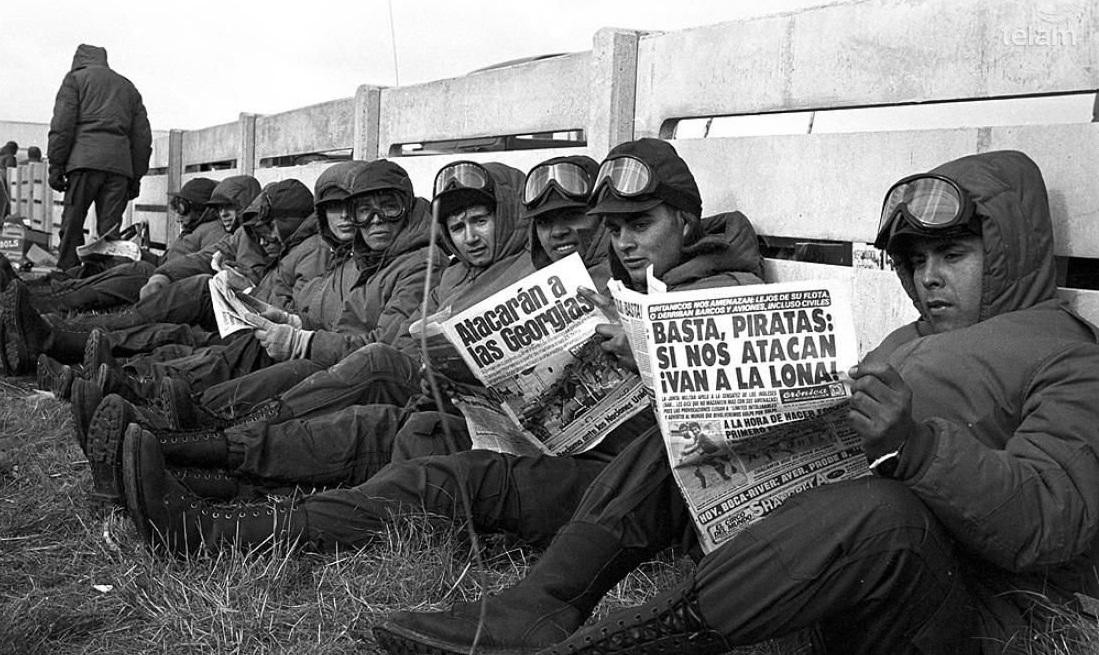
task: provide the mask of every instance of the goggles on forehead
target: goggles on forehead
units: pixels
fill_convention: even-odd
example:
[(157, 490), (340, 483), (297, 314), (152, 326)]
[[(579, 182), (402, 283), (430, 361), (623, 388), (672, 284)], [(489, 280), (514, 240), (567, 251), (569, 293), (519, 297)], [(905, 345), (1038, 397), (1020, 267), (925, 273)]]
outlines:
[(181, 215), (189, 214), (193, 207), (193, 205), (189, 200), (175, 195), (170, 201), (169, 205), (174, 212)]
[(944, 176), (933, 174), (917, 174), (903, 179), (892, 186), (886, 194), (882, 209), (877, 236), (873, 245), (879, 248), (886, 247), (900, 220), (906, 221), (914, 228), (934, 232), (965, 225), (973, 216), (975, 209), (969, 197), (956, 182)]
[(449, 164), (445, 166), (437, 173), (434, 184), (434, 196), (438, 197), (441, 193), (457, 189), (473, 189), (483, 191), (491, 195), (495, 192), (491, 176), (485, 168), (474, 162), (463, 161)]
[(648, 164), (637, 158), (627, 155), (604, 161), (600, 167), (596, 176), (595, 191), (597, 195), (604, 193), (609, 189), (614, 191), (618, 195), (625, 198), (640, 196), (654, 192), (657, 185), (656, 180)]
[(358, 227), (363, 227), (368, 225), (376, 219), (388, 223), (395, 223), (400, 221), (406, 213), (406, 207), (401, 195), (393, 191), (386, 191), (353, 198), (350, 202), (352, 213), (351, 222)]
[(551, 188), (556, 188), (561, 195), (574, 200), (586, 201), (592, 189), (592, 181), (587, 171), (579, 165), (571, 162), (560, 162), (540, 165), (530, 171), (526, 178), (523, 197), (523, 203), (529, 208), (546, 195)]

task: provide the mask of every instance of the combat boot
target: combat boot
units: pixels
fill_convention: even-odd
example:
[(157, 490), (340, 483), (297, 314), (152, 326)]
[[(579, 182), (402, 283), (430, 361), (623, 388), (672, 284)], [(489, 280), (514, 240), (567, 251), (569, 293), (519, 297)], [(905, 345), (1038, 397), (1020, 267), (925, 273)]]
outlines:
[(37, 388), (50, 391), (59, 399), (66, 400), (70, 397), (71, 387), (74, 378), (78, 376), (76, 371), (68, 365), (62, 363), (46, 354), (40, 354), (37, 359), (36, 374)]
[(513, 655), (533, 653), (565, 639), (585, 621), (604, 594), (636, 566), (648, 558), (641, 549), (623, 549), (612, 534), (593, 524), (573, 522), (564, 527), (526, 577), (516, 585), (484, 600), (484, 618), (481, 622), (482, 601), (457, 603), (446, 611), (429, 613), (397, 612), (373, 630), (375, 637), (389, 652), (403, 655), (452, 653), (456, 655), (470, 652), (479, 629), (477, 652), (489, 655)]
[(189, 491), (165, 469), (165, 464), (156, 435), (133, 424), (127, 431), (123, 447), (123, 474), (127, 506), (132, 520), (139, 533), (153, 550), (177, 554), (185, 554), (231, 546), (249, 551), (281, 545), (293, 547), (307, 536), (305, 515), (294, 511), (293, 502), (272, 500), (227, 504), (214, 504), (199, 498)]
[[(124, 501), (121, 474), (121, 445), (127, 427), (133, 422), (147, 429), (163, 430), (167, 427), (162, 418), (154, 413), (144, 411), (117, 394), (110, 394), (97, 404), (88, 422), (87, 441), (87, 453), (91, 466), (93, 489), (92, 497), (95, 502), (106, 506), (121, 505)], [(81, 393), (91, 394), (98, 392), (98, 387), (90, 382), (78, 380), (75, 388), (81, 389)], [(77, 400), (74, 393), (74, 417)], [(82, 391), (89, 387), (94, 391)], [(91, 406), (90, 399), (85, 406)]]
[(539, 652), (539, 655), (651, 655), (657, 653), (690, 653), (694, 655), (719, 655), (729, 652), (733, 647), (724, 636), (706, 623), (699, 607), (698, 594), (693, 575), (690, 578), (639, 607), (619, 610), (597, 623), (581, 630), (563, 642)]
[(70, 391), (70, 404), (69, 409), (72, 417), (75, 436), (78, 444), (83, 452), (88, 453), (88, 434), (93, 416), (103, 397), (99, 390), (99, 387), (92, 382), (81, 378), (73, 379)]
[(111, 345), (106, 333), (103, 329), (97, 327), (91, 330), (85, 341), (82, 361), (85, 371), (98, 371), (102, 363), (113, 367), (117, 367), (117, 363), (111, 352)]
[(6, 290), (12, 281), (22, 280), (12, 266), (10, 262), (6, 256), (0, 254), (0, 293)]
[(227, 471), (218, 469), (192, 468), (194, 467), (181, 468), (169, 467), (168, 472), (194, 495), (206, 499), (225, 501), (235, 500), (242, 497), (242, 486), (238, 477)]
[(157, 383), (154, 378), (140, 377), (128, 373), (122, 369), (104, 362), (99, 365), (97, 369), (87, 369), (94, 372), (96, 383), (104, 396), (114, 393), (122, 396), (132, 403), (142, 405), (150, 404), (156, 396)]
[(9, 284), (7, 289), (0, 296), (0, 319), (3, 323), (5, 356), (7, 367), (11, 375), (22, 375), (30, 372), (36, 364), (37, 356), (47, 350), (51, 334), (51, 325), (33, 307), (28, 289), (23, 282), (16, 280)]
[(184, 379), (173, 377), (166, 377), (159, 382), (159, 392), (154, 406), (177, 429), (220, 429), (260, 421), (278, 421), (283, 417), (284, 407), (280, 400), (275, 398), (257, 405), (243, 414), (232, 416), (222, 416), (209, 411), (195, 402), (190, 390), (190, 386)]

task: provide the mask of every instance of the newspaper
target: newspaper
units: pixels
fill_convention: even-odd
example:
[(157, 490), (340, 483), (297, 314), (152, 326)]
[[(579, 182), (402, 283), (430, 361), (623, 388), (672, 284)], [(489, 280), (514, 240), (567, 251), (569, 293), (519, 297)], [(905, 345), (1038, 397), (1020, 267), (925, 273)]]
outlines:
[(245, 329), (250, 330), (260, 326), (247, 318), (249, 314), (259, 315), (273, 306), (248, 294), (249, 289), (242, 291), (231, 286), (228, 280), (229, 272), (225, 270), (221, 270), (210, 279), (208, 283), (214, 312), (220, 336), (224, 338), (232, 334)]
[(674, 475), (694, 518), (704, 550), (709, 552), (782, 504), (789, 496), (822, 484), (865, 475), (868, 471), (860, 440), (847, 423), (849, 395), (846, 371), (858, 361), (849, 285), (841, 281), (813, 281), (664, 293), (639, 294), (612, 281), (610, 289), (643, 378), (654, 394), (657, 415)]
[[(648, 395), (637, 374), (623, 368), (599, 346), (603, 338), (595, 336), (594, 326), (610, 321), (601, 311), (578, 294), (579, 287), (596, 288), (580, 257), (575, 254), (538, 271), (482, 301), (443, 320), (438, 326), (482, 386), (465, 387), (450, 395), (466, 419), (474, 447), (518, 454), (573, 454), (593, 448), (616, 427), (650, 405)], [(434, 329), (430, 325), (423, 327), (430, 335)]]

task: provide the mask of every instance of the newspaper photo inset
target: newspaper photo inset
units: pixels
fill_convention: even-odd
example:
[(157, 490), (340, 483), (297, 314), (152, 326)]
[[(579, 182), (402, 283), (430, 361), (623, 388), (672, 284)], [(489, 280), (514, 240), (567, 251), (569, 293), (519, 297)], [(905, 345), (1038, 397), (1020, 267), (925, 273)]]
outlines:
[(849, 284), (841, 281), (812, 281), (664, 293), (640, 294), (612, 281), (610, 288), (638, 364), (651, 388), (672, 471), (695, 520), (704, 550), (708, 552), (781, 505), (789, 496), (819, 485), (865, 475), (868, 469), (859, 438), (848, 425), (849, 390), (846, 371), (858, 361)]

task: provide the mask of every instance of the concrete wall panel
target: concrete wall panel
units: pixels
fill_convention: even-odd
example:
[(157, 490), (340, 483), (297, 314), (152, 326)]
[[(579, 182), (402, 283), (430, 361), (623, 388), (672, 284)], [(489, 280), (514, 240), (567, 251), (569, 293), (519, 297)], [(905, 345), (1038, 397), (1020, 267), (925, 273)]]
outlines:
[(198, 130), (184, 131), (182, 138), (182, 163), (185, 169), (188, 165), (238, 159), (240, 149), (239, 123), (235, 121), (230, 123), (213, 126)]
[(590, 53), (583, 52), (412, 86), (385, 89), (381, 91), (380, 152), (387, 153), (393, 144), (416, 143), (428, 140), (456, 139), (587, 128), (590, 87)]
[(354, 139), (354, 98), (344, 98), (305, 107), (282, 113), (256, 117), (256, 160), (271, 157), (352, 148)]
[(986, 149), (1021, 148), (1041, 166), (1049, 190), (1058, 254), (1099, 258), (1099, 189), (1093, 181), (1099, 177), (1095, 155), (1099, 150), (1099, 124), (1077, 124), (1071, 125), (998, 128), (677, 140), (674, 147), (692, 167), (703, 196), (705, 214), (736, 209), (745, 212), (762, 235), (872, 242), (876, 231), (883, 193), (893, 182), (906, 175), (923, 171), (954, 158)]
[(657, 136), (666, 120), (683, 117), (757, 113), (1089, 90), (1099, 88), (1099, 12), (1091, 0), (1068, 0), (1052, 5), (994, 0), (914, 0), (906, 3), (866, 0), (785, 14), (642, 37), (638, 49), (637, 136)]

